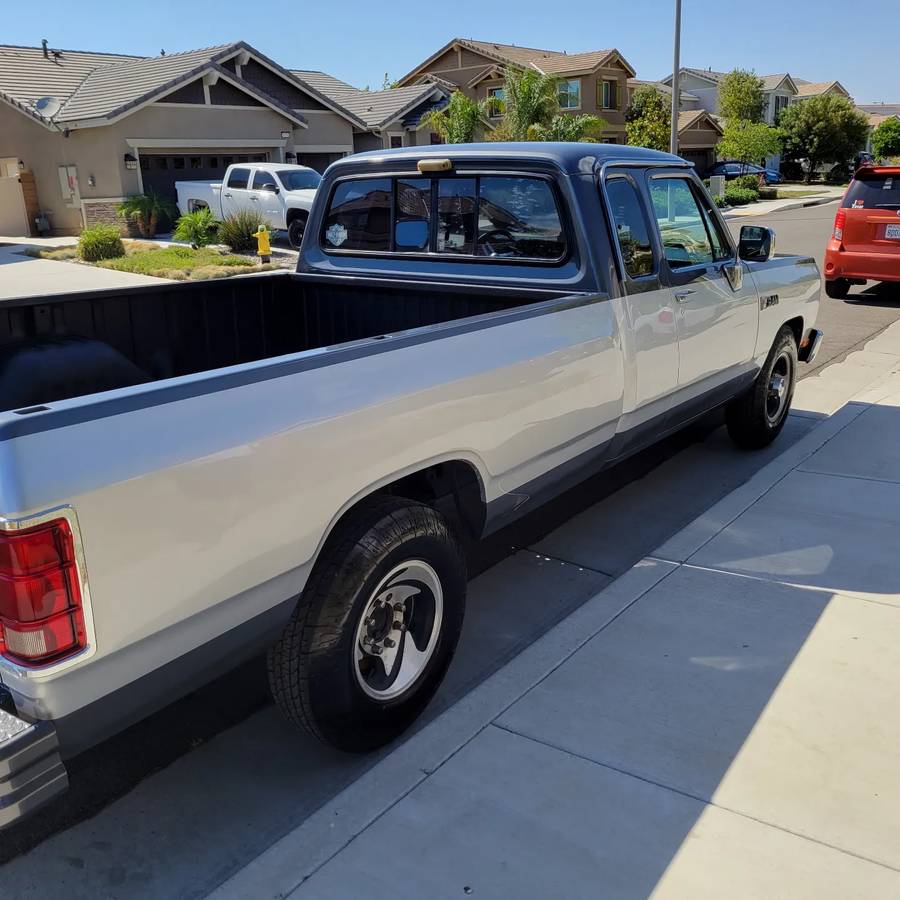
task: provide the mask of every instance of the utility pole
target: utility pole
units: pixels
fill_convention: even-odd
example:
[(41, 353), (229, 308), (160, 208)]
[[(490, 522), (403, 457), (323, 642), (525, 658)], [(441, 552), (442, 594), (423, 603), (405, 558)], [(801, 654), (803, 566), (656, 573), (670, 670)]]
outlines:
[(681, 0), (675, 0), (674, 45), (673, 73), (672, 84), (671, 128), (670, 137), (670, 153), (678, 155), (678, 123), (680, 100), (680, 43), (681, 21)]

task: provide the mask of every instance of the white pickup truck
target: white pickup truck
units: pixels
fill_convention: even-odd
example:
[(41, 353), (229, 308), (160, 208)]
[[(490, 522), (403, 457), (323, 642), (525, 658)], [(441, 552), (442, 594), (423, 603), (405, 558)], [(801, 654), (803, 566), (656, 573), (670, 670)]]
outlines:
[(272, 694), (287, 718), (344, 751), (367, 751), (397, 737), (429, 702), (453, 658), (463, 619), (466, 589), (465, 541), (477, 540), (556, 494), (716, 408), (725, 407), (729, 432), (740, 447), (759, 448), (777, 438), (790, 406), (799, 361), (812, 361), (823, 337), (815, 328), (821, 281), (812, 258), (774, 254), (770, 230), (745, 226), (737, 246), (690, 165), (675, 156), (615, 144), (497, 144), (393, 150), (348, 158), (331, 167), (316, 198), (297, 272), (4, 301), (0, 330), (0, 708), (0, 825), (38, 808), (67, 785), (64, 759), (262, 651), (267, 651)]
[(251, 210), (260, 214), (270, 230), (285, 230), (292, 247), (299, 249), (310, 211), (321, 177), (315, 170), (304, 166), (273, 163), (242, 163), (229, 165), (222, 182), (192, 181), (178, 181), (175, 186), (180, 213), (186, 214), (201, 208), (210, 208), (215, 218), (221, 220), (241, 210)]

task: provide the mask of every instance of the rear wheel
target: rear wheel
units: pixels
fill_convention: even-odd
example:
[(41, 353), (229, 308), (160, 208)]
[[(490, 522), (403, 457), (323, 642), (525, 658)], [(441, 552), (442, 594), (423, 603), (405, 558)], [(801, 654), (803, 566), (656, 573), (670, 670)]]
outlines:
[(829, 298), (840, 299), (846, 298), (849, 292), (850, 284), (846, 279), (839, 278), (825, 281), (825, 293)]
[(286, 717), (322, 741), (349, 752), (366, 752), (393, 740), (415, 720), (437, 690), (449, 666), (459, 638), (465, 607), (466, 571), (463, 551), (444, 518), (436, 510), (413, 501), (395, 498), (376, 498), (355, 509), (329, 540), (288, 625), (269, 655), (269, 679), (273, 696)]
[(288, 240), (292, 248), (296, 249), (300, 248), (305, 230), (307, 219), (305, 215), (297, 215), (291, 221), (288, 226)]
[(797, 360), (797, 347), (794, 335), (790, 328), (785, 326), (778, 333), (765, 363), (750, 389), (731, 403), (726, 411), (726, 422), (729, 435), (735, 444), (744, 449), (760, 449), (773, 442), (784, 426), (790, 407), (796, 382)]

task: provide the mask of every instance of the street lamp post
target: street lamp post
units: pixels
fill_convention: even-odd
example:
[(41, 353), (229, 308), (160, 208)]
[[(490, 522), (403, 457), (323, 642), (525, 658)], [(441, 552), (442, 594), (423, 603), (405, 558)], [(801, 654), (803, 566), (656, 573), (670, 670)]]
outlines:
[(681, 20), (681, 0), (675, 0), (674, 45), (673, 75), (672, 82), (671, 130), (670, 135), (670, 153), (678, 155), (678, 121), (680, 101), (680, 42)]

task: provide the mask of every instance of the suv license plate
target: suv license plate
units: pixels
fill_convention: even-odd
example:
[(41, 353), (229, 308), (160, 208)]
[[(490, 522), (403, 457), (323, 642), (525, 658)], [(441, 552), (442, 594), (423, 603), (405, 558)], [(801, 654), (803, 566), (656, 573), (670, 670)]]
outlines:
[(891, 224), (886, 226), (885, 233), (885, 239), (891, 239), (900, 240), (900, 225), (895, 225)]

